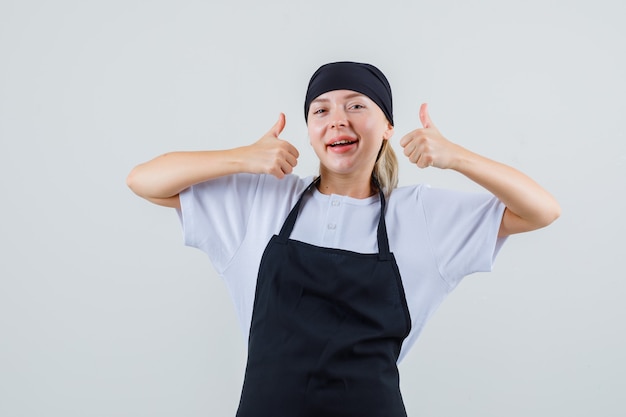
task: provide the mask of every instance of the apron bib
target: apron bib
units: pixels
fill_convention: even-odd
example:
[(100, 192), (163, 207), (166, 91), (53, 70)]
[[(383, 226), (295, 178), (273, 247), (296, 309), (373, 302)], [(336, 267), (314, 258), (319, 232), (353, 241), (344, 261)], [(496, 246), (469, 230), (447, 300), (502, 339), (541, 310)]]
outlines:
[(304, 196), (318, 181), (314, 181), (302, 194), (287, 218), (279, 234), (272, 237), (264, 252), (259, 269), (249, 340), (247, 367), (237, 417), (407, 417), (399, 388), (399, 376), (396, 364), (402, 343), (410, 331), (410, 317), (398, 268), (393, 255), (390, 251), (384, 217), (385, 207), (384, 194), (380, 192), (381, 209), (378, 227), (379, 254), (362, 254), (345, 250), (320, 247), (289, 239)]

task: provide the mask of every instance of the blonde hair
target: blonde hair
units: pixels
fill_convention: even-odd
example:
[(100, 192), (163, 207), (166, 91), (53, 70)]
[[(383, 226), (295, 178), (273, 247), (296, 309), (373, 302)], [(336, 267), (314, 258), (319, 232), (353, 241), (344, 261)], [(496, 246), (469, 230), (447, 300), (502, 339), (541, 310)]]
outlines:
[(373, 170), (372, 175), (377, 181), (384, 194), (387, 196), (391, 195), (392, 190), (396, 188), (398, 184), (398, 175), (399, 167), (397, 158), (395, 152), (390, 144), (388, 140), (384, 140)]

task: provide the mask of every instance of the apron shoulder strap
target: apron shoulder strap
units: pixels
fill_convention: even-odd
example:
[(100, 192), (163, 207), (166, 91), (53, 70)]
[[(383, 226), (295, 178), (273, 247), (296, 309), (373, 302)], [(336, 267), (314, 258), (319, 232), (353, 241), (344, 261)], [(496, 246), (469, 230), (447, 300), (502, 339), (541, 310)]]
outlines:
[(379, 260), (388, 260), (392, 259), (389, 246), (388, 237), (385, 219), (386, 207), (386, 200), (383, 191), (375, 177), (373, 177), (374, 182), (377, 187), (379, 191), (380, 202), (381, 204), (380, 214), (377, 232), (377, 236), (379, 251)]
[[(379, 191), (380, 204), (381, 204), (377, 233), (377, 238), (379, 251), (378, 255), (380, 260), (387, 260), (391, 259), (391, 255), (389, 245), (386, 225), (385, 221), (386, 201), (384, 194), (376, 179), (374, 177), (374, 182)], [(283, 244), (287, 242), (295, 225), (296, 220), (305, 194), (311, 190), (320, 180), (319, 175), (301, 194), (298, 200), (291, 210), (280, 231), (278, 237), (278, 242)]]
[(280, 231), (278, 237), (278, 241), (281, 243), (286, 243), (290, 236), (295, 224), (299, 210), (303, 200), (305, 194), (309, 191), (321, 180), (319, 176), (313, 180), (301, 194), (298, 200), (291, 210)]

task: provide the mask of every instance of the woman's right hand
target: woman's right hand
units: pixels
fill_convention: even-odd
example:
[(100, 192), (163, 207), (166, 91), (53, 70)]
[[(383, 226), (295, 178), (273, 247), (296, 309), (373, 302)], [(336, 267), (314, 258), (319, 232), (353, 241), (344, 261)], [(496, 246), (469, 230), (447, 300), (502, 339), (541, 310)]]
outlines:
[(280, 113), (279, 118), (275, 125), (259, 140), (251, 145), (240, 148), (242, 152), (242, 163), (246, 166), (245, 170), (250, 173), (263, 174), (269, 174), (281, 179), (286, 175), (291, 173), (296, 165), (299, 154), (298, 150), (290, 143), (279, 138), (279, 136), (285, 127), (286, 119), (284, 114)]

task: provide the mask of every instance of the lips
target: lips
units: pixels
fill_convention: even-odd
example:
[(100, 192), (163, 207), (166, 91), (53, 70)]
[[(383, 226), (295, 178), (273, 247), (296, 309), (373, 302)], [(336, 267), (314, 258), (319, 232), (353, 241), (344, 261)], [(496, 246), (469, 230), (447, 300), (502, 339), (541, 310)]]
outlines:
[(327, 144), (328, 147), (335, 148), (347, 146), (355, 144), (358, 140), (350, 137), (344, 136), (340, 137), (338, 137), (333, 139), (329, 142)]

